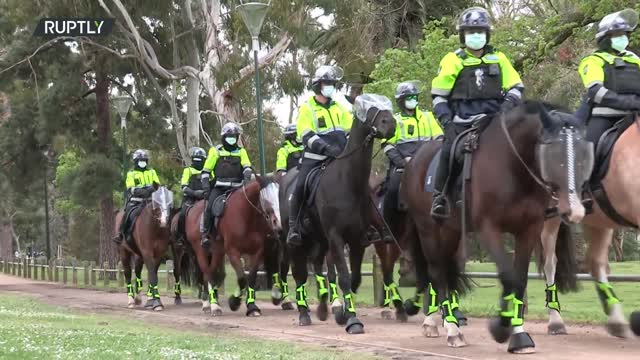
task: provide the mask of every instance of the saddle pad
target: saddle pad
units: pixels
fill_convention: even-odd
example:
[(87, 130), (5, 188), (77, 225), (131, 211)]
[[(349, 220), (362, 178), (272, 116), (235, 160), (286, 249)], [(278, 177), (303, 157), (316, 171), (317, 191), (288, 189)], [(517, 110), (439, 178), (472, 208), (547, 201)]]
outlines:
[(323, 172), (322, 165), (312, 169), (309, 173), (305, 181), (305, 191), (304, 189), (305, 196), (305, 200), (307, 207), (311, 207), (314, 203), (315, 196), (318, 187), (319, 181)]
[(428, 167), (425, 179), (424, 186), (425, 191), (429, 193), (433, 193), (435, 188), (434, 189), (435, 183), (435, 179), (438, 167), (441, 157), (441, 147), (434, 156)]
[(211, 212), (214, 217), (220, 217), (223, 215), (225, 208), (226, 202), (231, 192), (227, 192), (215, 198), (211, 207)]

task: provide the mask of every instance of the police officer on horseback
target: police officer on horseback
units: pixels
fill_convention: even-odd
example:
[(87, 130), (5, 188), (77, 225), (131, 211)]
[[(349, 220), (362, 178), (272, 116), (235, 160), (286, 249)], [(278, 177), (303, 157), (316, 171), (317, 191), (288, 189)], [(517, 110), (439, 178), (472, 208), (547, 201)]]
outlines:
[(181, 179), (181, 185), (183, 192), (183, 198), (177, 226), (176, 246), (182, 246), (184, 238), (186, 237), (185, 230), (185, 221), (188, 209), (196, 202), (205, 198), (205, 191), (202, 184), (201, 175), (207, 155), (205, 149), (198, 147), (194, 147), (190, 149), (191, 165), (183, 169), (183, 173)]
[[(389, 222), (393, 213), (397, 208), (398, 202), (398, 193), (402, 172), (409, 161), (424, 142), (441, 136), (443, 132), (431, 111), (422, 111), (418, 105), (418, 99), (420, 92), (418, 81), (408, 81), (398, 84), (395, 94), (396, 104), (401, 111), (394, 116), (396, 120), (396, 131), (394, 137), (388, 140), (383, 140), (381, 145), (385, 154), (389, 159), (390, 165), (388, 169), (385, 188), (386, 192), (383, 202), (383, 212), (385, 221)], [(385, 226), (384, 241), (390, 242), (390, 237)]]
[(298, 165), (304, 148), (297, 140), (296, 125), (294, 124), (290, 124), (285, 128), (284, 133), (285, 141), (278, 151), (277, 156), (276, 171), (282, 175)]
[(135, 218), (144, 204), (150, 197), (160, 183), (158, 176), (155, 170), (149, 167), (149, 155), (147, 151), (139, 149), (134, 152), (133, 157), (134, 168), (127, 173), (126, 181), (127, 193), (127, 200), (122, 220), (120, 226), (119, 233), (114, 240), (119, 246), (125, 238), (127, 242), (131, 242), (132, 230), (132, 226), (135, 222)]
[(491, 27), (488, 12), (481, 7), (473, 7), (464, 11), (460, 17), (457, 26), (462, 47), (456, 51), (448, 53), (441, 61), (437, 77), (432, 80), (432, 91), (434, 113), (445, 129), (445, 137), (434, 185), (435, 189), (431, 213), (434, 218), (443, 219), (449, 217), (449, 210), (446, 185), (449, 175), (449, 162), (451, 147), (457, 135), (485, 117), (493, 117), (496, 113), (507, 111), (516, 106), (521, 100), (524, 88), (519, 75), (505, 55), (489, 45)]
[[(239, 125), (232, 122), (228, 122), (222, 127), (221, 134), (221, 144), (211, 148), (203, 168), (201, 176), (202, 183), (205, 193), (209, 193), (207, 206), (203, 218), (203, 226), (201, 230), (202, 239), (201, 242), (202, 246), (207, 247), (210, 245), (209, 233), (213, 233), (212, 237), (215, 241), (215, 225), (212, 230), (212, 217), (219, 214), (212, 214), (212, 209), (216, 199), (232, 190), (242, 186), (243, 182), (249, 181), (253, 174), (251, 163), (246, 150), (238, 144), (241, 129)], [(214, 184), (212, 189), (210, 180)]]
[(329, 158), (337, 158), (342, 152), (347, 142), (347, 134), (350, 129), (353, 120), (351, 114), (342, 106), (333, 100), (336, 83), (343, 77), (343, 71), (340, 67), (324, 65), (317, 69), (312, 79), (311, 88), (315, 95), (310, 98), (299, 108), (296, 126), (297, 138), (301, 140), (304, 147), (304, 151), (300, 165), (295, 187), (289, 202), (289, 232), (287, 238), (287, 243), (292, 246), (298, 246), (302, 244), (299, 228), (301, 210), (307, 176), (312, 169), (319, 166)]
[(576, 116), (587, 123), (586, 139), (594, 143), (594, 148), (603, 133), (621, 119), (635, 111), (640, 111), (640, 58), (635, 54), (627, 49), (630, 34), (636, 27), (638, 23), (638, 13), (630, 8), (605, 16), (599, 24), (596, 39), (598, 46), (598, 50), (584, 58), (579, 65), (579, 73), (587, 90)]

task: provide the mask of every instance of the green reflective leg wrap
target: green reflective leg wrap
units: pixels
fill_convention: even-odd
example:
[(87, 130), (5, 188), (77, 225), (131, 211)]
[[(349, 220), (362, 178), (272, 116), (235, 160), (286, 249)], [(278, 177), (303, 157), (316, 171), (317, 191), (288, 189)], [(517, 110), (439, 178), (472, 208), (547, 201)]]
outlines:
[(149, 284), (147, 292), (147, 297), (153, 297), (152, 287), (151, 284)]
[(521, 300), (514, 297), (513, 302), (513, 316), (511, 320), (511, 325), (514, 326), (522, 326), (524, 323), (524, 302)]
[(210, 304), (218, 304), (218, 288), (217, 287), (209, 289), (208, 294), (209, 292), (209, 300)]
[(345, 304), (346, 311), (353, 313), (355, 313), (355, 294), (351, 293), (348, 294), (344, 296)]
[(561, 311), (561, 309), (559, 301), (557, 295), (557, 288), (555, 284), (554, 284), (547, 286), (545, 290), (546, 296), (546, 304), (547, 308), (555, 310), (559, 312)]
[(288, 288), (288, 284), (285, 282), (281, 282), (281, 287), (282, 291), (283, 299), (289, 296)]
[(596, 282), (596, 289), (602, 305), (605, 313), (608, 315), (610, 314), (611, 308), (612, 305), (620, 303), (620, 301), (617, 297), (613, 291), (612, 285), (610, 283)]
[[(429, 304), (428, 308), (427, 315), (430, 315), (439, 311), (439, 308), (437, 302), (437, 294), (435, 290), (432, 285), (433, 284), (429, 284), (428, 288), (429, 294)], [(420, 302), (420, 306), (421, 308), (423, 302), (421, 300)]]
[(413, 305), (420, 309), (423, 307), (424, 297), (425, 296), (421, 293), (416, 293), (413, 299)]
[(391, 283), (391, 285), (389, 286), (391, 293), (391, 300), (394, 301), (402, 301), (402, 299), (398, 291), (398, 288), (396, 284), (395, 283)]
[(156, 299), (159, 299), (160, 297), (159, 292), (157, 284), (155, 287), (154, 285), (151, 289), (152, 296)]
[(453, 310), (451, 306), (451, 304), (449, 300), (444, 300), (441, 305), (442, 315), (444, 320), (449, 323), (453, 323), (457, 325), (458, 324), (458, 320), (457, 319), (453, 314)]
[(143, 287), (143, 284), (142, 279), (138, 278), (136, 278), (135, 290), (136, 294), (137, 292), (138, 294)]
[(128, 285), (127, 283), (127, 293), (129, 297), (134, 297), (133, 285), (129, 283)]
[(174, 286), (174, 294), (177, 295), (181, 295), (182, 291), (181, 292), (181, 287), (180, 282), (176, 282), (176, 284)]
[(450, 297), (451, 308), (454, 310), (459, 308), (459, 294), (457, 290), (455, 290), (451, 292)]
[(513, 318), (514, 316), (514, 304), (515, 294), (512, 293), (512, 294), (505, 296), (502, 300), (500, 316), (506, 318)]
[(273, 283), (273, 287), (280, 289), (281, 287), (281, 283), (280, 278), (278, 273), (274, 273), (272, 276)]
[(333, 302), (338, 299), (339, 299), (337, 285), (336, 283), (330, 283), (331, 295), (331, 302)]
[(391, 302), (391, 290), (390, 286), (384, 285), (385, 298), (384, 299), (383, 307), (387, 307), (390, 306)]
[(249, 304), (255, 303), (255, 289), (248, 287), (247, 292), (247, 297), (246, 302), (247, 306)]
[(328, 294), (328, 290), (326, 286), (326, 279), (324, 276), (315, 274), (315, 278), (317, 283), (318, 295), (319, 299), (320, 298), (327, 294)]
[(306, 284), (302, 284), (302, 285), (296, 288), (296, 295), (297, 305), (300, 307), (304, 307), (308, 308), (307, 299), (306, 301), (307, 297)]

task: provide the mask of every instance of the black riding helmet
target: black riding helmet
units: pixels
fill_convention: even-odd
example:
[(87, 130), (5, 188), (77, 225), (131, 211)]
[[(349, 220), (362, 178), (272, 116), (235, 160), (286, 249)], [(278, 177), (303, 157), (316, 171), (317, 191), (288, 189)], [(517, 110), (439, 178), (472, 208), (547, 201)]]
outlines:
[(487, 35), (487, 45), (490, 41), (490, 33), (492, 29), (489, 13), (483, 7), (471, 7), (463, 12), (459, 18), (456, 28), (459, 33), (459, 37), (461, 44), (465, 44), (464, 34), (466, 30), (481, 29), (485, 31)]
[[(140, 169), (144, 169), (148, 167), (149, 157), (149, 155), (147, 151), (142, 149), (137, 149), (133, 154), (132, 158), (134, 164), (136, 168)], [(145, 166), (140, 166), (141, 162), (145, 164)]]
[(401, 109), (405, 109), (405, 99), (410, 96), (417, 96), (421, 93), (420, 89), (421, 85), (421, 82), (416, 80), (412, 80), (410, 81), (406, 81), (399, 84), (396, 89), (395, 95), (396, 103)]
[(599, 47), (602, 50), (609, 50), (611, 47), (611, 34), (616, 33), (623, 32), (628, 34), (635, 30), (638, 24), (638, 13), (632, 9), (626, 9), (607, 15), (601, 20), (598, 26), (598, 30), (595, 37)]
[(285, 128), (283, 132), (285, 139), (292, 142), (296, 142), (297, 132), (296, 125), (294, 124), (290, 124), (285, 127)]
[[(228, 122), (222, 127), (221, 132), (221, 139), (224, 147), (237, 148), (238, 146), (238, 140), (240, 135), (242, 131), (241, 127), (237, 124), (233, 122)], [(235, 138), (235, 143), (229, 143), (226, 139), (231, 137)]]
[(202, 170), (204, 164), (207, 157), (207, 153), (206, 152), (203, 148), (199, 147), (192, 147), (190, 150), (190, 155), (192, 163), (192, 167), (193, 167), (198, 170)]
[(321, 90), (321, 85), (322, 83), (335, 85), (338, 81), (342, 79), (344, 73), (343, 69), (337, 66), (321, 65), (316, 71), (312, 79), (311, 84), (311, 90), (316, 94), (320, 94)]

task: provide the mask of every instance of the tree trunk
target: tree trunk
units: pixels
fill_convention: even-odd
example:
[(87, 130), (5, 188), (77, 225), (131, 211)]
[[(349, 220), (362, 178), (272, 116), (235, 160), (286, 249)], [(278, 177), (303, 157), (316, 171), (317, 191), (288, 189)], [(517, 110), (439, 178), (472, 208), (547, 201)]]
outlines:
[[(109, 82), (106, 70), (103, 63), (97, 63), (95, 95), (96, 95), (96, 111), (97, 127), (99, 142), (99, 151), (105, 155), (109, 157), (111, 145), (111, 117), (109, 103)], [(114, 233), (114, 211), (113, 198), (112, 194), (107, 194), (101, 199), (99, 204), (100, 216), (100, 242), (99, 263), (108, 262), (110, 266), (115, 266), (117, 262), (115, 245), (112, 240)]]
[(617, 229), (614, 231), (613, 242), (612, 240), (612, 245), (614, 252), (614, 261), (619, 262), (624, 260), (623, 247), (625, 231), (622, 229)]
[(8, 221), (2, 221), (0, 224), (0, 258), (8, 258), (13, 256), (12, 238), (11, 227), (11, 223)]

